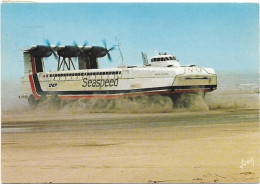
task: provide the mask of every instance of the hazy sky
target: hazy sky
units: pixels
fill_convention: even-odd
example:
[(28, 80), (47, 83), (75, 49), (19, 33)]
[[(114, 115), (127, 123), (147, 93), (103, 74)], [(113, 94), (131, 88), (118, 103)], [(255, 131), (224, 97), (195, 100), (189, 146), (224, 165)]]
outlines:
[[(22, 49), (30, 45), (45, 44), (45, 40), (49, 39), (52, 44), (56, 44), (58, 41), (64, 44), (71, 44), (75, 40), (80, 46), (86, 39), (90, 45), (102, 46), (102, 40), (106, 39), (109, 47), (115, 44), (115, 37), (119, 38), (121, 42), (121, 49), (128, 65), (142, 65), (141, 51), (145, 51), (150, 59), (157, 51), (162, 52), (170, 52), (177, 56), (182, 65), (193, 64), (200, 66), (212, 67), (217, 71), (229, 70), (236, 71), (258, 71), (259, 25), (258, 21), (259, 17), (259, 9), (258, 4), (248, 4), (244, 3), (230, 4), (200, 4), (162, 3), (164, 4), (151, 3), (117, 4), (119, 3), (101, 4), (90, 3), (82, 4), (36, 4), (25, 3), (21, 4), (2, 4), (1, 10), (2, 62), (2, 81), (8, 78), (17, 79), (23, 75), (23, 60)], [(121, 63), (118, 50), (114, 50), (111, 54), (114, 62), (109, 63), (107, 57), (100, 59), (100, 67), (115, 67)], [(56, 66), (56, 61), (48, 58), (49, 65)]]

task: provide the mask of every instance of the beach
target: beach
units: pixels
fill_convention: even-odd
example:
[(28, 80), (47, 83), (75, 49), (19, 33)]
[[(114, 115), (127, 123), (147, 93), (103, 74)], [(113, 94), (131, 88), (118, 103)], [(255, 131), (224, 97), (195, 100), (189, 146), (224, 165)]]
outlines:
[[(254, 109), (231, 109), (202, 112), (189, 112), (133, 114), (117, 114), (111, 113), (71, 114), (67, 113), (62, 119), (61, 114), (53, 113), (46, 114), (38, 113), (31, 115), (20, 113), (14, 119), (13, 114), (6, 113), (2, 118), (2, 182), (9, 183), (24, 182), (63, 182), (70, 183), (77, 182), (98, 183), (102, 182), (123, 183), (129, 182), (134, 183), (160, 182), (171, 183), (201, 183), (232, 182), (257, 183), (259, 179), (259, 135), (258, 110)], [(255, 161), (243, 167), (242, 160), (251, 160)]]

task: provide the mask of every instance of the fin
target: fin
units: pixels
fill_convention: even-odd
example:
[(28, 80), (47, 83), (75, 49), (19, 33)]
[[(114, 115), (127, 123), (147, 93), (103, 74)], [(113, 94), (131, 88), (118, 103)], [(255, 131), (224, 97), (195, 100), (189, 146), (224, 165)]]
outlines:
[(142, 56), (143, 62), (144, 65), (148, 65), (148, 63), (147, 54), (143, 52), (141, 52)]

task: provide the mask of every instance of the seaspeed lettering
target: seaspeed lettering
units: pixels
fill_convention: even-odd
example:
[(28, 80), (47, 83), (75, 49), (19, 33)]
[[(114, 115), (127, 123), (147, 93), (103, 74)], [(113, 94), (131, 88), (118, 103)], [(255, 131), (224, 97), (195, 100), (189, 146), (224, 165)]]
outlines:
[(83, 81), (82, 87), (109, 87), (118, 86), (118, 79), (90, 79), (84, 78)]

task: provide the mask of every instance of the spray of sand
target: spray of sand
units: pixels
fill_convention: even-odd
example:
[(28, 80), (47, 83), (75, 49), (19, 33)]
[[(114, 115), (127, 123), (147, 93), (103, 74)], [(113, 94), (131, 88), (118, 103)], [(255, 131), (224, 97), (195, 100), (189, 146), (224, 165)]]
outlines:
[[(177, 100), (173, 102), (170, 97), (157, 95), (155, 96), (144, 96), (140, 97), (111, 100), (80, 100), (68, 102), (63, 102), (57, 105), (57, 104), (53, 98), (47, 99), (39, 104), (35, 111), (63, 112), (61, 113), (68, 112), (97, 113), (101, 112), (110, 113), (163, 113), (185, 111), (205, 111), (217, 109), (231, 109), (244, 108), (259, 109), (259, 91), (243, 91), (235, 90), (231, 91), (225, 90), (218, 90), (206, 94), (204, 99), (202, 94), (185, 94), (180, 96)], [(11, 82), (6, 83), (2, 83), (1, 104), (2, 112), (10, 111), (9, 112), (17, 113), (20, 111), (25, 112), (30, 111), (27, 100), (25, 99), (18, 99), (19, 85), (15, 85)]]
[(207, 105), (204, 101), (202, 96), (199, 94), (186, 94), (181, 96), (176, 100), (172, 101), (171, 97), (158, 95), (152, 96), (143, 96), (131, 98), (127, 98), (108, 100), (89, 100), (63, 101), (60, 103), (52, 99), (47, 99), (39, 104), (36, 111), (58, 111), (64, 113), (68, 112), (77, 113), (164, 113), (186, 111), (208, 111), (209, 109)]
[(207, 105), (210, 110), (217, 109), (236, 109), (240, 108), (249, 109), (259, 109), (259, 93), (242, 93), (239, 91), (214, 91), (216, 92), (209, 93), (206, 95), (204, 100), (206, 105)]
[[(157, 95), (155, 96), (144, 96), (132, 98), (127, 98), (111, 100), (81, 100), (57, 103), (52, 97), (48, 99), (39, 103), (38, 107), (33, 111), (43, 112), (41, 111), (56, 112), (60, 112), (65, 113), (65, 112), (108, 113), (164, 113), (184, 111), (205, 111), (217, 109), (236, 109), (240, 108), (257, 109), (259, 108), (259, 100), (257, 94), (245, 95), (238, 94), (232, 93), (227, 94), (217, 93), (209, 93), (203, 99), (203, 96), (196, 94), (185, 94), (180, 96), (177, 100), (173, 101), (170, 97)], [(27, 100), (15, 100), (17, 101), (10, 102), (6, 105), (2, 106), (2, 111), (11, 111), (15, 112), (24, 111), (29, 111)]]

